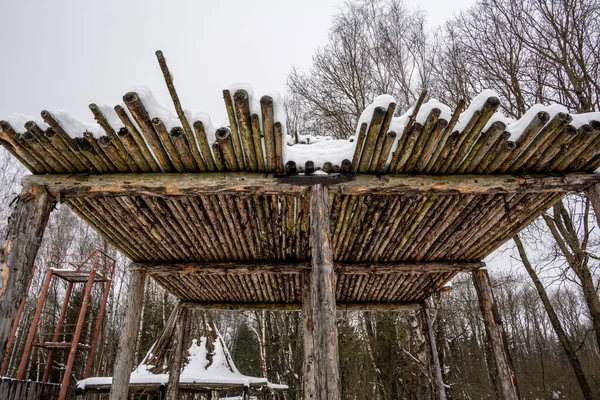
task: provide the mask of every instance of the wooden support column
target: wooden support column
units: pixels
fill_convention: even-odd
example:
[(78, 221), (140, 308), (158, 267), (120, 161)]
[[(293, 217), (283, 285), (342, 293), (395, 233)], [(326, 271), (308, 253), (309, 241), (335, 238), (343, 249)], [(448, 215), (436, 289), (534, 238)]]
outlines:
[(18, 310), (12, 325), (8, 341), (6, 348), (5, 355), (0, 368), (0, 377), (5, 376), (13, 347), (17, 329), (19, 324), (22, 313), (27, 299), (27, 295), (32, 282), (32, 279), (36, 269), (36, 265), (34, 264), (31, 274), (31, 278), (29, 280), (25, 290), (25, 295), (20, 302)]
[(438, 352), (434, 330), (431, 321), (428, 304), (424, 303), (422, 307), (421, 316), (423, 321), (422, 325), (424, 330), (429, 352), (429, 358), (431, 362), (431, 367), (433, 382), (433, 387), (434, 395), (436, 400), (446, 400), (446, 395)]
[(312, 186), (310, 211), (311, 221), (312, 270), (303, 272), (302, 297), (302, 314), (304, 353), (303, 373), (304, 383), (304, 398), (314, 400), (340, 400), (339, 360), (337, 330), (336, 324), (335, 281), (333, 265), (333, 253), (330, 240), (329, 221), (328, 192), (327, 187), (319, 184)]
[(497, 393), (502, 399), (515, 400), (520, 398), (516, 379), (509, 351), (506, 337), (497, 308), (493, 294), (488, 273), (485, 269), (481, 269), (471, 273), (477, 293), (484, 324), (491, 357), (488, 363)]
[(184, 342), (185, 336), (185, 331), (187, 326), (188, 308), (178, 306), (174, 336), (174, 339), (172, 343), (171, 358), (169, 361), (169, 377), (165, 400), (177, 400), (178, 398), (180, 376), (182, 360), (186, 345)]
[(585, 190), (586, 195), (590, 201), (594, 210), (595, 216), (599, 227), (600, 225), (600, 184), (598, 183), (593, 184)]
[(87, 358), (84, 374), (84, 378), (89, 378), (92, 374), (92, 370), (93, 366), (101, 330), (102, 330), (103, 322), (106, 310), (106, 306), (110, 292), (110, 288), (113, 281), (109, 279), (104, 283), (103, 295), (99, 312), (95, 322), (95, 327), (90, 349), (88, 353)]
[(134, 365), (135, 351), (139, 329), (144, 295), (146, 272), (138, 268), (136, 264), (131, 264), (130, 269), (131, 274), (130, 277), (126, 307), (126, 313), (121, 332), (119, 344), (119, 349), (113, 373), (113, 379), (109, 397), (110, 400), (124, 400), (128, 399), (129, 386), (130, 376)]
[(32, 276), (32, 269), (43, 235), (49, 217), (55, 203), (55, 198), (47, 192), (45, 188), (37, 185), (26, 185), (15, 201), (12, 212), (0, 250), (0, 361), (4, 360), (10, 331), (16, 317), (19, 305), (26, 294), (27, 284)]

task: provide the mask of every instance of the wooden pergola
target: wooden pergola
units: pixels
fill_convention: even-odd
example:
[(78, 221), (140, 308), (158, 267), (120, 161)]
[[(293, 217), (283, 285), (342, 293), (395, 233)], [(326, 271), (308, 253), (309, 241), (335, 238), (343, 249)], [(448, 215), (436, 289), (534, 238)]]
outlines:
[[(181, 126), (169, 130), (159, 118), (153, 118), (136, 92), (124, 95), (126, 108), (115, 106), (123, 126), (112, 126), (96, 105), (89, 106), (107, 135), (96, 139), (91, 133), (74, 139), (48, 111), (41, 112), (48, 129), (29, 121), (23, 133), (3, 120), (0, 124), (1, 143), (33, 173), (23, 180), (23, 193), (17, 198), (0, 255), (0, 281), (1, 309), (0, 346), (2, 350), (27, 281), (50, 213), (56, 202), (63, 202), (132, 261), (127, 309), (110, 399), (126, 399), (147, 274), (188, 307), (221, 310), (302, 310), (304, 342), (303, 376), (305, 399), (340, 399), (335, 310), (394, 311), (422, 309), (428, 296), (440, 290), (457, 272), (471, 272), (477, 291), (492, 357), (496, 390), (507, 400), (520, 397), (488, 276), (482, 260), (569, 192), (587, 190), (597, 207), (600, 176), (592, 172), (600, 165), (600, 122), (579, 117), (575, 127), (569, 114), (540, 111), (522, 125), (516, 141), (510, 141), (505, 123), (493, 119), (500, 100), (492, 96), (456, 131), (462, 103), (446, 121), (434, 107), (423, 122), (416, 119), (424, 97), (420, 98), (402, 132), (389, 131), (395, 105), (373, 108), (371, 118), (359, 127), (353, 159), (337, 164), (284, 159), (282, 124), (275, 120), (273, 98), (262, 96), (260, 117), (251, 111), (247, 91), (223, 92), (230, 124), (216, 131), (216, 143), (209, 144), (202, 121), (189, 121), (181, 106), (162, 54), (157, 53)], [(436, 397), (446, 399), (428, 312), (424, 312), (433, 365)], [(176, 382), (168, 392), (177, 393)], [(180, 367), (173, 362), (174, 376)]]

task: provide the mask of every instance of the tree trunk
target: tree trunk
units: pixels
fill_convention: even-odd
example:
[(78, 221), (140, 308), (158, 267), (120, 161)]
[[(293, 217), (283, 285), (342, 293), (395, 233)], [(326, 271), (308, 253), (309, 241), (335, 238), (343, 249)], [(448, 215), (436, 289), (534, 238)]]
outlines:
[(0, 254), (0, 363), (5, 358), (7, 341), (21, 301), (26, 295), (26, 287), (32, 276), (32, 268), (52, 209), (55, 203), (55, 198), (42, 187), (33, 185), (24, 188), (13, 207), (13, 211), (8, 223)]
[(433, 380), (433, 388), (434, 398), (437, 400), (446, 400), (446, 396), (441, 367), (438, 352), (435, 335), (431, 321), (429, 310), (427, 303), (424, 303), (421, 314), (423, 322), (423, 327), (430, 356), (429, 358), (431, 362), (431, 373)]
[(575, 229), (572, 223), (570, 215), (560, 200), (553, 208), (554, 218), (544, 215), (543, 217), (564, 256), (572, 270), (574, 271), (580, 280), (585, 300), (591, 317), (598, 346), (600, 349), (600, 300), (598, 296), (591, 272), (588, 265), (588, 255), (580, 242)]
[(563, 328), (559, 318), (554, 309), (547, 294), (546, 290), (532, 266), (525, 251), (525, 249), (518, 235), (513, 238), (517, 246), (521, 260), (532, 280), (547, 312), (551, 323), (561, 343), (582, 391), (583, 397), (587, 400), (594, 399), (593, 393), (584, 373), (582, 366), (578, 358), (574, 348)]
[(333, 270), (333, 254), (329, 234), (328, 191), (326, 187), (318, 184), (311, 187), (311, 227), (312, 269), (303, 275), (302, 300), (304, 354), (303, 374), (304, 378), (304, 398), (315, 400), (340, 400), (339, 360), (336, 318), (335, 291), (334, 293), (335, 280)]
[(482, 316), (485, 327), (487, 340), (491, 351), (491, 360), (487, 361), (493, 363), (493, 375), (495, 385), (502, 399), (515, 400), (520, 398), (520, 397), (505, 334), (495, 301), (490, 283), (489, 276), (486, 270), (481, 269), (473, 272), (472, 276), (478, 297)]
[(185, 346), (184, 339), (186, 327), (187, 325), (188, 309), (184, 307), (181, 307), (176, 324), (174, 335), (174, 339), (172, 343), (171, 358), (169, 361), (169, 377), (165, 400), (178, 400), (179, 382), (181, 367)]
[(112, 400), (124, 400), (128, 399), (129, 384), (131, 371), (134, 365), (134, 360), (143, 302), (146, 276), (146, 272), (136, 268), (132, 263), (126, 307), (126, 312), (123, 323), (119, 344), (119, 348), (113, 374), (113, 379), (109, 399)]

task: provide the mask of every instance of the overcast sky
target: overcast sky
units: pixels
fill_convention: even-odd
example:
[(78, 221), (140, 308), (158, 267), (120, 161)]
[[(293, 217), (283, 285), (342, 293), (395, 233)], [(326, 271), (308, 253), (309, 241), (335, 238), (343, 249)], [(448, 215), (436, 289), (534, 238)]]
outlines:
[[(37, 117), (42, 109), (69, 111), (79, 118), (92, 122), (93, 118), (87, 107), (90, 102), (114, 105), (122, 102), (122, 95), (135, 86), (147, 86), (168, 107), (172, 107), (154, 52), (159, 48), (165, 53), (184, 107), (191, 110), (208, 112), (216, 124), (226, 119), (222, 98), (222, 90), (235, 82), (249, 82), (258, 96), (275, 90), (284, 92), (286, 76), (293, 66), (309, 69), (315, 49), (325, 44), (333, 15), (344, 4), (344, 0), (260, 1), (200, 1), (108, 0), (102, 1), (58, 0), (33, 2), (28, 0), (1, 0), (0, 46), (3, 60), (0, 64), (1, 89), (0, 104), (0, 119), (16, 112)], [(474, 4), (474, 0), (405, 0), (408, 6), (425, 10), (430, 28), (439, 26), (455, 13)], [(490, 266), (507, 266), (509, 257), (505, 256), (490, 260)]]
[[(93, 121), (87, 105), (92, 102), (114, 105), (121, 102), (122, 95), (134, 86), (148, 86), (160, 100), (172, 107), (154, 53), (158, 49), (164, 50), (185, 109), (208, 112), (216, 124), (225, 118), (221, 91), (232, 83), (245, 82), (251, 83), (257, 96), (273, 91), (284, 91), (286, 76), (293, 66), (304, 68), (310, 67), (314, 50), (325, 44), (333, 15), (344, 4), (344, 0), (260, 1), (193, 1), (115, 0), (93, 1), (71, 0), (34, 1), (26, 0), (1, 0), (0, 5), (0, 34), (2, 94), (0, 98), (0, 119), (14, 112), (37, 116), (42, 109), (69, 111), (81, 119)], [(452, 14), (474, 3), (470, 0), (406, 0), (407, 6), (425, 10), (431, 27), (441, 24)]]
[[(14, 112), (37, 116), (42, 109), (68, 111), (81, 119), (94, 121), (86, 105), (92, 102), (113, 105), (121, 103), (122, 96), (134, 86), (148, 86), (165, 105), (172, 107), (154, 53), (159, 48), (165, 53), (184, 107), (191, 110), (208, 112), (216, 124), (223, 121), (226, 115), (223, 107), (222, 90), (235, 82), (251, 83), (257, 96), (273, 91), (284, 92), (286, 76), (293, 66), (309, 69), (315, 49), (326, 44), (332, 17), (343, 4), (344, 0), (260, 1), (201, 1), (110, 0), (98, 1), (66, 0), (39, 1), (21, 0), (1, 0), (0, 48), (2, 52), (1, 76), (0, 119)], [(421, 9), (427, 13), (429, 26), (434, 29), (455, 13), (474, 4), (475, 0), (405, 0), (409, 7)], [(505, 255), (489, 264), (507, 266), (509, 258)]]

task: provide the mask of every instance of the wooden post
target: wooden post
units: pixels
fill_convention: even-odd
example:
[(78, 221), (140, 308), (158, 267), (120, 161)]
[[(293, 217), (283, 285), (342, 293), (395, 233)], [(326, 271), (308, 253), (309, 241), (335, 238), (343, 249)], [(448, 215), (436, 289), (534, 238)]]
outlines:
[(165, 400), (178, 400), (179, 382), (182, 360), (186, 343), (184, 341), (188, 315), (188, 308), (177, 306), (180, 308), (177, 312), (177, 317), (174, 335), (174, 339), (172, 343), (171, 358), (169, 361), (169, 377)]
[(329, 234), (328, 189), (321, 184), (312, 186), (311, 195), (311, 226), (312, 270), (303, 272), (302, 299), (302, 312), (304, 355), (303, 371), (304, 385), (304, 398), (315, 400), (340, 400), (339, 360), (336, 322), (335, 283), (333, 264), (333, 254)]
[(112, 282), (109, 278), (104, 284), (103, 295), (99, 312), (95, 322), (95, 327), (93, 337), (91, 343), (91, 347), (88, 353), (87, 358), (84, 374), (84, 378), (89, 378), (92, 374), (92, 369), (94, 364), (94, 360), (99, 339), (103, 324), (104, 317), (106, 310), (106, 306)]
[(490, 283), (489, 276), (486, 270), (481, 269), (471, 273), (477, 293), (486, 333), (487, 339), (490, 349), (491, 360), (488, 360), (488, 367), (492, 371), (491, 375), (498, 394), (503, 399), (507, 399), (512, 400), (520, 398), (518, 388), (505, 334), (495, 301)]
[(587, 188), (585, 192), (593, 207), (596, 218), (599, 227), (600, 225), (600, 184), (596, 183)]
[(133, 263), (130, 267), (131, 272), (126, 307), (126, 313), (121, 332), (118, 355), (115, 364), (112, 384), (109, 397), (110, 400), (124, 400), (128, 399), (130, 376), (134, 365), (135, 351), (139, 329), (144, 295), (146, 272), (140, 269)]
[(446, 400), (446, 394), (437, 347), (435, 335), (431, 322), (428, 304), (424, 302), (421, 312), (423, 322), (423, 326), (427, 344), (429, 349), (433, 382), (433, 387), (434, 395), (436, 400)]
[(26, 370), (33, 341), (34, 341), (37, 328), (43, 307), (52, 278), (54, 272), (50, 268), (46, 273), (45, 278), (38, 300), (34, 316), (30, 326), (24, 349), (18, 369), (16, 377), (17, 380), (23, 380)]
[(4, 359), (0, 368), (0, 377), (5, 376), (13, 347), (17, 329), (19, 324), (20, 318), (22, 314), (27, 298), (28, 292), (32, 282), (32, 279), (36, 269), (35, 263), (32, 269), (31, 276), (25, 289), (25, 295), (22, 299), (19, 305), (10, 333), (7, 345), (5, 354)]
[(50, 213), (55, 203), (55, 198), (47, 192), (45, 188), (35, 185), (26, 185), (16, 200), (13, 209), (0, 250), (0, 361), (4, 360), (6, 353), (6, 348), (11, 328), (17, 314), (19, 304), (26, 295), (27, 284), (32, 276), (32, 269), (43, 235)]

